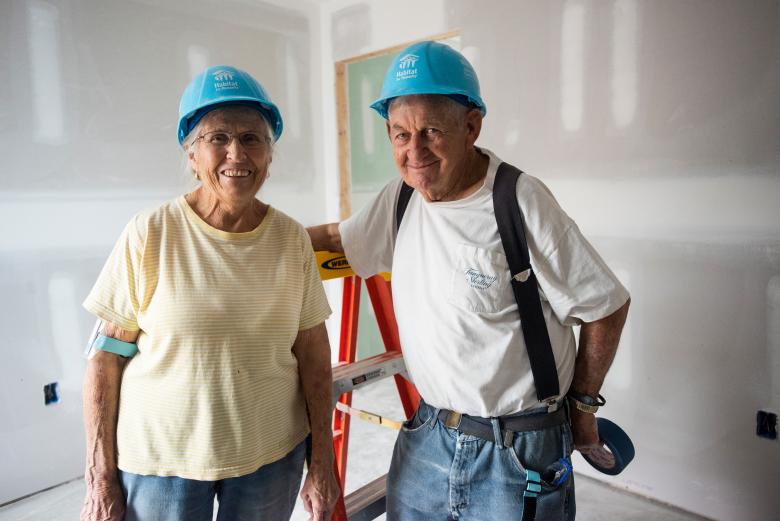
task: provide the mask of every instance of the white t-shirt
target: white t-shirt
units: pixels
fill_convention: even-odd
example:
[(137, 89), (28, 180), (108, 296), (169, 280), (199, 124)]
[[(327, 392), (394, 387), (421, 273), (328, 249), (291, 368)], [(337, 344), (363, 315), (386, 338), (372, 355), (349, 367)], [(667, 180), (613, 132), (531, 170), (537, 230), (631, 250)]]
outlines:
[[(395, 239), (395, 208), (402, 182), (400, 178), (390, 182), (370, 204), (338, 226), (346, 255), (355, 272), (363, 277), (392, 270), (393, 300), (406, 366), (423, 399), (432, 406), (485, 417), (505, 415), (539, 406), (511, 284), (509, 270), (495, 220), (492, 197), (493, 182), (501, 160), (488, 150), (480, 149), (491, 159), (483, 186), (469, 196), (458, 201), (428, 203), (416, 192), (412, 195)], [(565, 395), (572, 380), (576, 350), (572, 325), (604, 318), (624, 305), (629, 294), (540, 180), (524, 173), (517, 183), (517, 198), (524, 217), (532, 267), (539, 281), (542, 306), (557, 367), (561, 393)]]

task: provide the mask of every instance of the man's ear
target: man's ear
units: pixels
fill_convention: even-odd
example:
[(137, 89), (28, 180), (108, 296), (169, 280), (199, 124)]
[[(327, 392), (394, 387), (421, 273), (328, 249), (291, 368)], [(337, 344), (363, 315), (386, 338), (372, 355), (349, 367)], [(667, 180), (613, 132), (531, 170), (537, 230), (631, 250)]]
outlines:
[(473, 145), (480, 135), (483, 116), (478, 108), (472, 108), (466, 115), (466, 124), (467, 138), (469, 142), (469, 145)]

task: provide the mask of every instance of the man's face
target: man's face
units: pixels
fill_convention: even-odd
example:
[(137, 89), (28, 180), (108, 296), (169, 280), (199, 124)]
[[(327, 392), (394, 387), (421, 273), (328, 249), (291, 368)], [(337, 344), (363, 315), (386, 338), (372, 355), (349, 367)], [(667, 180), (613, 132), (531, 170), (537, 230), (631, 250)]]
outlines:
[(388, 115), (387, 128), (395, 162), (401, 176), (405, 182), (419, 192), (429, 201), (447, 200), (459, 183), (469, 167), (467, 159), (481, 128), (481, 117), (478, 110), (469, 111), (465, 108), (442, 102), (433, 96), (408, 96), (391, 103)]

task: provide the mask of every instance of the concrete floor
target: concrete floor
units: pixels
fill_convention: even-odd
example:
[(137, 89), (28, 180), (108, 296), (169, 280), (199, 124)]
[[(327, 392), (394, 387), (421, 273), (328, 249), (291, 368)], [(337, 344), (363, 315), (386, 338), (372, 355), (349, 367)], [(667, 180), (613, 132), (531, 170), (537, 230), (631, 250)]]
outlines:
[[(577, 478), (577, 521), (704, 521), (701, 517), (678, 510), (614, 488), (578, 474)], [(389, 465), (396, 432), (361, 421), (352, 421), (346, 489), (348, 493), (385, 473)], [(84, 493), (84, 485), (82, 479), (77, 479), (0, 508), (0, 521), (70, 521), (78, 519)], [(353, 394), (353, 406), (381, 414), (391, 418), (403, 417), (392, 379), (388, 379)], [(308, 517), (299, 504), (293, 515), (292, 521), (306, 521)]]

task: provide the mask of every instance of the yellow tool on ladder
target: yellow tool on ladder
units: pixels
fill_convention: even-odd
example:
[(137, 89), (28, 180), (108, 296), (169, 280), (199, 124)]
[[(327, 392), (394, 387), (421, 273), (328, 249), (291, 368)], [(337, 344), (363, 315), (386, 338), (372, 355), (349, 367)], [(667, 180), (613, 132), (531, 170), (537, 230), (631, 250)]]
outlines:
[[(320, 277), (323, 281), (341, 277), (356, 276), (343, 253), (325, 251), (316, 251), (315, 255), (319, 270)], [(390, 273), (385, 272), (379, 274), (386, 282), (390, 282)]]

